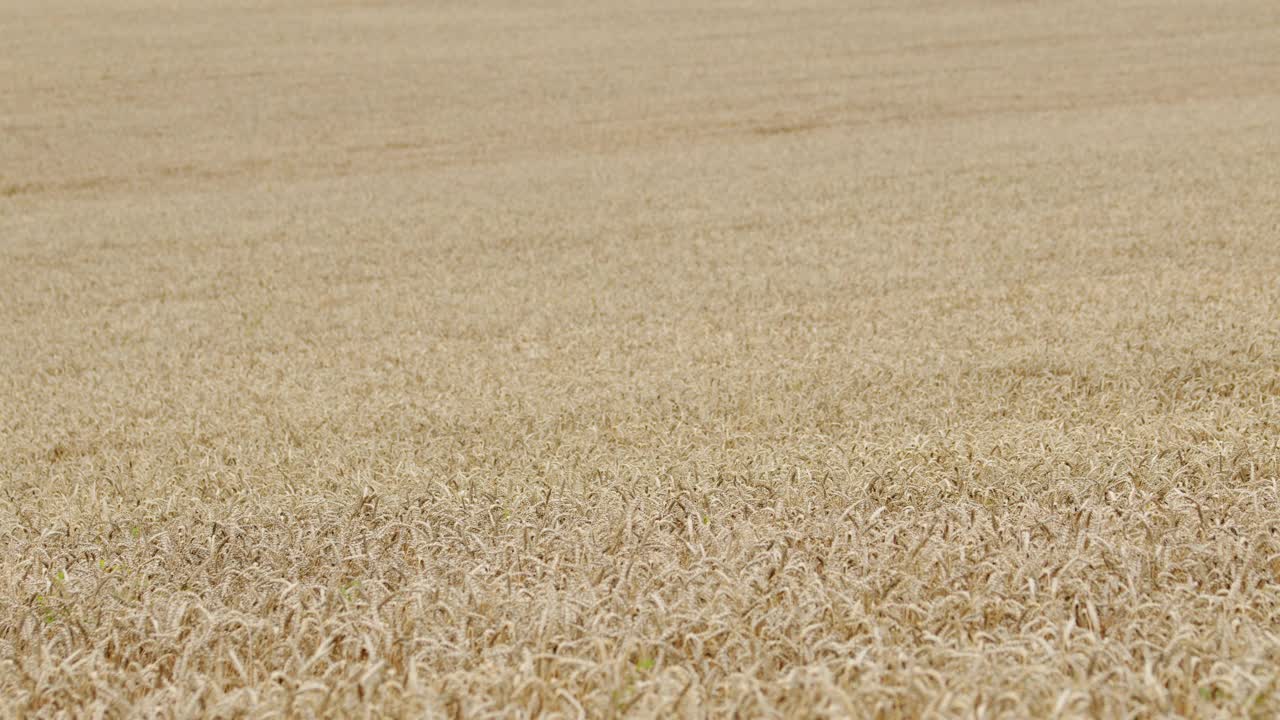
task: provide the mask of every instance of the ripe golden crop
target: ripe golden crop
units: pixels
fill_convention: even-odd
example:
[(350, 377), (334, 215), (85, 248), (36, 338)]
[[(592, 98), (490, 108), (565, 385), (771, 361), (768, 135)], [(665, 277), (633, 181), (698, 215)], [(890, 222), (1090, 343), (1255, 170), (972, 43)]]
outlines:
[(0, 25), (0, 716), (923, 717), (1270, 717), (1280, 711), (1280, 97), (1274, 0), (1140, 4), (957, 2), (362, 3), (22, 0), (6, 10)]

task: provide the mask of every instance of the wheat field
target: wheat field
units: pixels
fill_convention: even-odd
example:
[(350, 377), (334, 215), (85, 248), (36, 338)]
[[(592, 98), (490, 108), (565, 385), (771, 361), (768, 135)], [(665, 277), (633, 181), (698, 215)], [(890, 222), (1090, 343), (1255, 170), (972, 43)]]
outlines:
[(1272, 717), (1280, 712), (1280, 6), (1272, 0), (637, 1), (7, 0), (0, 11), (0, 709), (4, 717)]

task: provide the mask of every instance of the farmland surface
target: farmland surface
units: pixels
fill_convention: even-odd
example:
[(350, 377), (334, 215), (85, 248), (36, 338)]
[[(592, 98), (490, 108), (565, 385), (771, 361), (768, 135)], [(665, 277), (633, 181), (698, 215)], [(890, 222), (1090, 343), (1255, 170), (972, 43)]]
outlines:
[(1272, 0), (644, 1), (0, 0), (0, 716), (848, 717), (1273, 717), (1280, 712), (1280, 4)]

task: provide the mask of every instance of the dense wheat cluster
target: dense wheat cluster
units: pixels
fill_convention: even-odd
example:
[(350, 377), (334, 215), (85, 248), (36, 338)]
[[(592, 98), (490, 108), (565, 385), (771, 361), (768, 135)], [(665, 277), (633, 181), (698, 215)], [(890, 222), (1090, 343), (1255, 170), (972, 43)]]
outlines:
[(1136, 2), (515, 2), (17, 1), (0, 12), (0, 711), (3, 716), (1000, 717), (1275, 716), (1280, 704), (1280, 7), (1272, 0)]

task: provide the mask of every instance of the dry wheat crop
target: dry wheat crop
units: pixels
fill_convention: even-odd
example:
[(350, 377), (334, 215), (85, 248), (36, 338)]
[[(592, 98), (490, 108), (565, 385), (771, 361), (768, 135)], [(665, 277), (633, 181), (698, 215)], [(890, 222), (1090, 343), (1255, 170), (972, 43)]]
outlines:
[(1280, 5), (1273, 0), (635, 1), (9, 0), (0, 6), (0, 716), (847, 717), (1270, 717), (1280, 709)]

